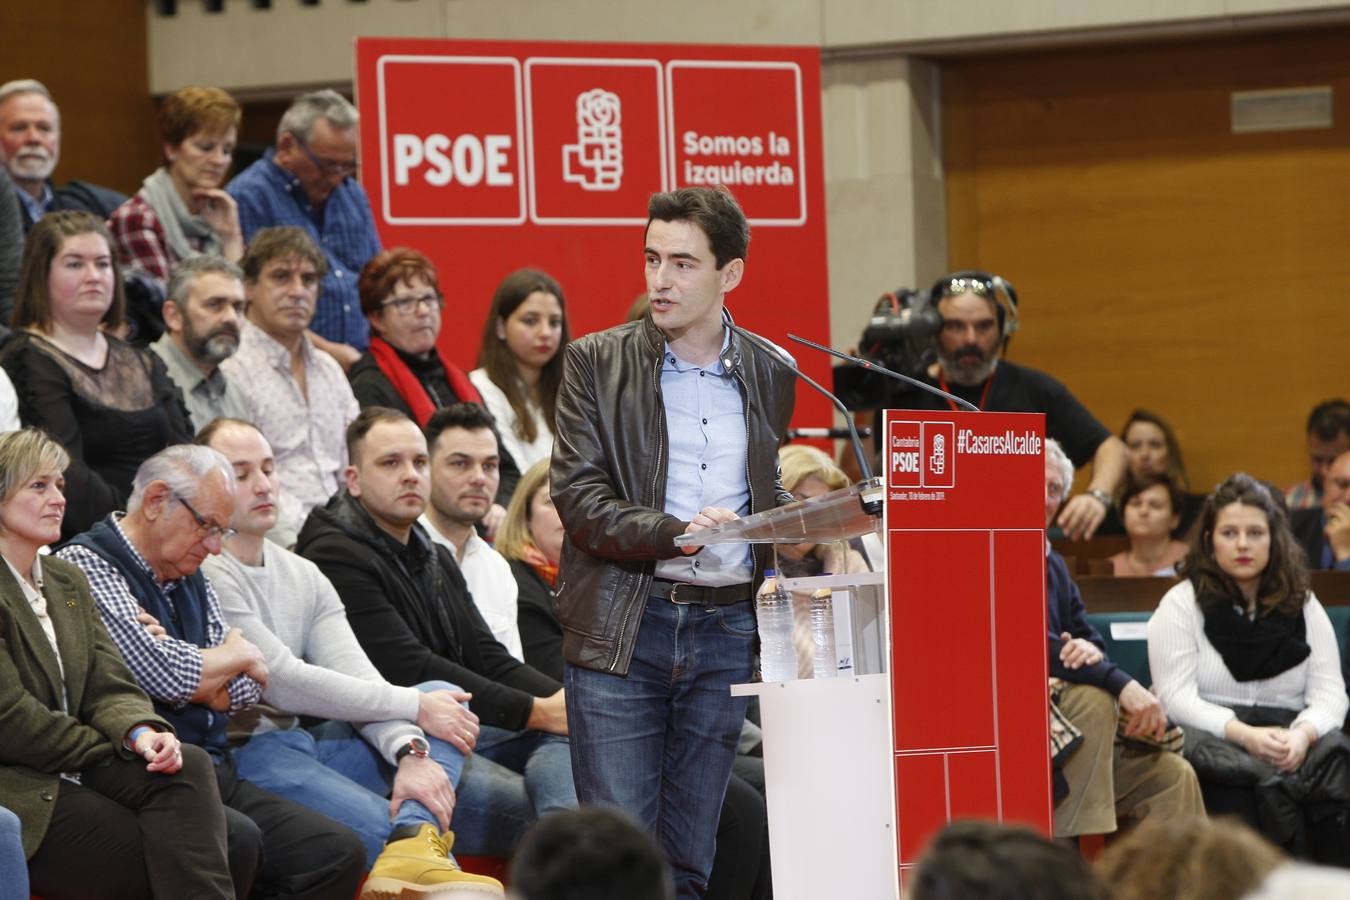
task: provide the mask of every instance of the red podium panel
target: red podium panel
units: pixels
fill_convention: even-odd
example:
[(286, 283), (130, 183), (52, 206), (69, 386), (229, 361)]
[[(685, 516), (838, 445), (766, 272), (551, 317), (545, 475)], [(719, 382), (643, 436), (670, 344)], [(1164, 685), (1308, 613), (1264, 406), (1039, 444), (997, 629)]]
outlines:
[(891, 614), (892, 727), (896, 781), (896, 831), (901, 877), (917, 860), (930, 837), (952, 819), (974, 817), (1027, 824), (1051, 832), (1052, 798), (1049, 761), (1045, 579), (1043, 416), (1039, 414), (924, 412), (893, 410), (885, 414), (889, 607)]

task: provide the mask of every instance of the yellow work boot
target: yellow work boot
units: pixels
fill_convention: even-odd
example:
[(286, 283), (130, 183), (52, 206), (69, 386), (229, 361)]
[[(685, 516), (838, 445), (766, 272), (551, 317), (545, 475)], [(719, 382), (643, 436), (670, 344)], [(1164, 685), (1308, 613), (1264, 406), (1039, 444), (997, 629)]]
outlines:
[(504, 897), (504, 889), (500, 882), (492, 878), (463, 872), (450, 854), (454, 833), (439, 834), (434, 825), (427, 823), (419, 826), (402, 826), (393, 833), (373, 865), (360, 895), (361, 900), (395, 900), (433, 896)]

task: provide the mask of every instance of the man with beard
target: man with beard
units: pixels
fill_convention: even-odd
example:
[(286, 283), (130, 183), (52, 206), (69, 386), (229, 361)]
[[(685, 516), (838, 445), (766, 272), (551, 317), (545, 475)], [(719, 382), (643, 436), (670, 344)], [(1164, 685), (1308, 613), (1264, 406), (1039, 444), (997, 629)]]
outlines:
[(48, 212), (59, 210), (85, 210), (105, 219), (126, 200), (126, 196), (104, 187), (75, 180), (60, 188), (54, 187), (50, 179), (60, 156), (60, 114), (45, 85), (33, 79), (22, 79), (0, 84), (0, 163), (4, 164), (14, 183), (21, 208), (24, 232), (28, 232), (34, 222)]
[(324, 504), (339, 488), (347, 462), (345, 430), (360, 410), (343, 370), (331, 356), (317, 349), (307, 332), (316, 310), (320, 283), (328, 266), (324, 252), (301, 227), (263, 228), (252, 237), (241, 263), (248, 306), (237, 352), (220, 364), (226, 375), (245, 392), (253, 408), (252, 421), (264, 435), (275, 454), (276, 472), (286, 489), (279, 499), (280, 517), (271, 539), (289, 548), (310, 509)]
[[(1046, 373), (1000, 359), (1016, 323), (1016, 298), (1003, 278), (983, 272), (964, 271), (945, 276), (931, 290), (928, 301), (936, 306), (942, 323), (935, 340), (936, 361), (928, 367), (926, 381), (985, 410), (1004, 412), (1040, 412), (1046, 415), (1046, 434), (1060, 442), (1076, 468), (1092, 462), (1092, 478), (1088, 488), (1065, 504), (1056, 521), (1070, 539), (1090, 538), (1104, 519), (1128, 468), (1125, 444), (1101, 424), (1063, 384)], [(893, 395), (888, 407), (956, 411), (956, 403), (910, 387)]]
[(246, 302), (241, 269), (224, 258), (202, 255), (183, 260), (171, 275), (168, 286), (168, 296), (162, 310), (166, 332), (149, 347), (164, 361), (169, 375), (182, 394), (195, 431), (221, 417), (253, 421), (253, 410), (246, 394), (221, 371), (219, 364), (238, 349)]

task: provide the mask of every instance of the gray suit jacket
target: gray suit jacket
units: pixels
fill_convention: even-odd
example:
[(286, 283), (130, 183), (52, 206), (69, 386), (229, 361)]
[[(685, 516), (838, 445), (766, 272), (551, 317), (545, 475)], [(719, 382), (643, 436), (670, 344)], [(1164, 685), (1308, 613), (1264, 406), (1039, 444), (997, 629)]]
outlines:
[(151, 702), (136, 683), (104, 627), (82, 571), (74, 565), (52, 557), (42, 557), (44, 591), (60, 651), (69, 713), (62, 712), (62, 673), (44, 630), (8, 567), (0, 563), (0, 802), (21, 818), (25, 853), (31, 857), (46, 834), (59, 788), (59, 773), (85, 770), (112, 762), (115, 754), (133, 758), (121, 743), (131, 727), (144, 721), (170, 732), (172, 727), (154, 712)]

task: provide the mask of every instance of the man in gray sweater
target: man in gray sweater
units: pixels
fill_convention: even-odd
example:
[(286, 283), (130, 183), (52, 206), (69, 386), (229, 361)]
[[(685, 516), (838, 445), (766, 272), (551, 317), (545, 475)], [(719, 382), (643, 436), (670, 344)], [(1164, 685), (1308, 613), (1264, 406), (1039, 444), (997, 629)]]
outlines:
[[(461, 871), (449, 851), (454, 838), (449, 830), (465, 756), (472, 752), (479, 730), (478, 719), (465, 705), (471, 696), (446, 682), (429, 682), (413, 687), (392, 686), (380, 676), (352, 634), (340, 597), (314, 564), (265, 539), (277, 518), (277, 487), (271, 448), (256, 427), (238, 420), (217, 419), (200, 433), (197, 440), (223, 453), (235, 469), (236, 506), (224, 552), (203, 566), (219, 598), (227, 622), (246, 631), (265, 656), (271, 675), (261, 704), (231, 722), (232, 759), (242, 778), (347, 824), (361, 836), (373, 867), (361, 897), (397, 896), (404, 888), (450, 895), (503, 896), (498, 881)], [(326, 720), (302, 728), (300, 715)]]

